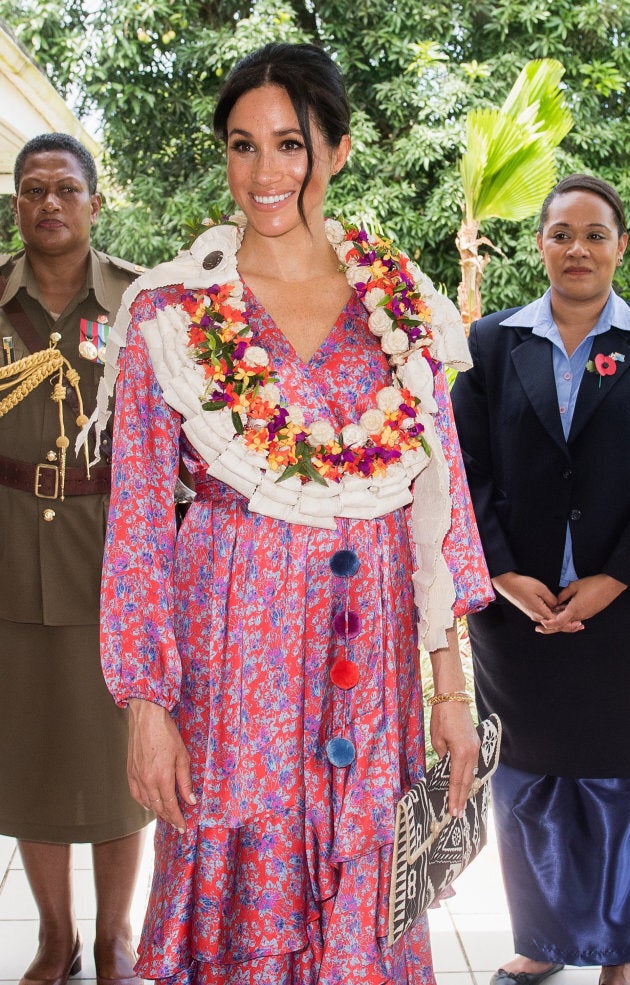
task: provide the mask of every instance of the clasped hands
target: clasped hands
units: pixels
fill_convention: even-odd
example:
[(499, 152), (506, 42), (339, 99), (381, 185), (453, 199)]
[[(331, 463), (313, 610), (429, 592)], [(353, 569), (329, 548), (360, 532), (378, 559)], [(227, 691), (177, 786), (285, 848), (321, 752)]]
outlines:
[(573, 633), (583, 630), (585, 621), (603, 610), (628, 587), (609, 575), (599, 574), (575, 580), (555, 594), (542, 582), (537, 579), (514, 572), (508, 572), (492, 579), (495, 589), (536, 623), (535, 632), (548, 635), (560, 632)]

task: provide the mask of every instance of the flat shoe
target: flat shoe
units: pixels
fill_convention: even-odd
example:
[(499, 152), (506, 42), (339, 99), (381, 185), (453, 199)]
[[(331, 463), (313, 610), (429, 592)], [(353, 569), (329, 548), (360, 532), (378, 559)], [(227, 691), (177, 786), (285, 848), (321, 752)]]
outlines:
[(501, 968), (493, 975), (490, 981), (490, 985), (513, 985), (514, 982), (518, 985), (538, 985), (546, 979), (564, 968), (564, 965), (560, 963), (554, 963), (545, 971), (537, 974), (522, 972), (509, 972)]
[(25, 976), (20, 980), (19, 985), (66, 985), (69, 977), (76, 975), (81, 971), (82, 963), (82, 942), (77, 932), (77, 934), (66, 972), (61, 976), (55, 978), (33, 979)]

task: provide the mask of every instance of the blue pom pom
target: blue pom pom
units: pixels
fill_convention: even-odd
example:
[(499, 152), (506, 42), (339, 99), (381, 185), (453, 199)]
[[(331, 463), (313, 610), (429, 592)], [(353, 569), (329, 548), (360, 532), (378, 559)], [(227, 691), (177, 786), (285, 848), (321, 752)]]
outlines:
[(360, 566), (360, 562), (358, 556), (354, 550), (341, 550), (334, 553), (330, 560), (330, 567), (334, 575), (346, 578), (350, 577), (357, 573)]
[(347, 767), (354, 761), (356, 753), (354, 745), (350, 740), (340, 737), (334, 737), (327, 743), (326, 750), (327, 757), (332, 765), (339, 768)]

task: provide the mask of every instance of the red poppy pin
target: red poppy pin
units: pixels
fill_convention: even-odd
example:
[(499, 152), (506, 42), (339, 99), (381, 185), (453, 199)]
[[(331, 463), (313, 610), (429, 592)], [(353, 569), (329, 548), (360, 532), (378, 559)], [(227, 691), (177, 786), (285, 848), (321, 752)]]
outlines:
[(599, 376), (599, 385), (601, 388), (602, 377), (615, 375), (617, 367), (616, 362), (625, 362), (625, 356), (617, 352), (613, 352), (608, 355), (601, 353), (596, 355), (594, 360), (589, 360), (586, 365), (587, 372), (596, 372)]

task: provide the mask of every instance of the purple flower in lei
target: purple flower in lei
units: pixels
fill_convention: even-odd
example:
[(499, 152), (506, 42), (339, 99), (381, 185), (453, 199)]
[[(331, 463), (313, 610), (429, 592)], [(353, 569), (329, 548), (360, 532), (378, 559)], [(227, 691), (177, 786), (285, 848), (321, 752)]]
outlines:
[[(424, 337), (424, 331), (422, 327), (417, 325), (413, 325), (409, 326), (406, 326), (406, 331), (411, 343), (415, 343), (420, 339)], [(432, 364), (431, 368), (434, 376), (437, 370), (437, 363), (429, 357), (425, 356)]]
[(408, 429), (406, 433), (410, 436), (417, 437), (425, 431), (424, 426), (420, 423), (416, 423)]
[(373, 446), (365, 449), (365, 453), (362, 460), (358, 465), (358, 471), (367, 476), (371, 475), (372, 469), (372, 463), (374, 459), (379, 459), (386, 464), (400, 459), (401, 454), (399, 449), (393, 449)]
[(354, 460), (355, 456), (354, 452), (351, 448), (345, 447), (340, 454), (334, 457), (339, 461), (350, 462)]
[(416, 410), (405, 403), (400, 403), (399, 410), (407, 416), (413, 418), (414, 418), (416, 414)]
[(232, 358), (234, 361), (238, 360), (242, 358), (248, 346), (248, 341), (242, 339), (237, 342), (235, 346), (232, 354)]
[(398, 318), (402, 317), (409, 311), (410, 303), (406, 294), (400, 294), (393, 297), (390, 304), (390, 307), (394, 315)]
[(274, 436), (285, 427), (289, 419), (289, 415), (287, 409), (283, 407), (280, 407), (275, 416), (271, 421), (269, 421), (267, 426), (270, 435)]

